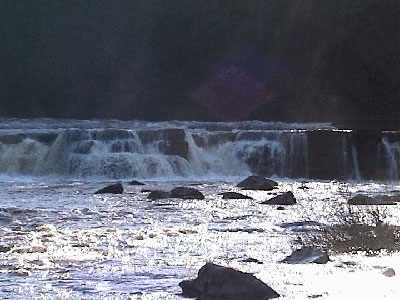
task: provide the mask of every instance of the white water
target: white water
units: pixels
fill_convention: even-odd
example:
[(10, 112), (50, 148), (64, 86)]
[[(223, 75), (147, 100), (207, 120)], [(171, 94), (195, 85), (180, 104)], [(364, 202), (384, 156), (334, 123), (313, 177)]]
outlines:
[(400, 147), (399, 143), (391, 143), (386, 139), (388, 138), (383, 138), (381, 143), (382, 147), (380, 147), (380, 155), (381, 155), (383, 151), (383, 158), (386, 164), (386, 167), (389, 179), (393, 180), (397, 180), (399, 177), (399, 173), (398, 169), (399, 167)]
[[(290, 300), (315, 298), (320, 299), (399, 299), (400, 256), (383, 252), (372, 258), (363, 253), (339, 255), (330, 254), (332, 261), (324, 265), (290, 265), (277, 263), (298, 246), (305, 233), (280, 227), (282, 222), (313, 221), (328, 225), (344, 222), (341, 215), (350, 196), (360, 193), (370, 195), (399, 193), (400, 187), (397, 181), (379, 183), (371, 181), (350, 182), (286, 179), (278, 178), (278, 188), (273, 191), (240, 191), (235, 185), (256, 167), (261, 172), (282, 177), (307, 177), (309, 161), (307, 131), (329, 127), (319, 124), (289, 124), (256, 122), (228, 123), (172, 122), (157, 123), (106, 121), (42, 120), (2, 120), (0, 126), (0, 299), (181, 299), (178, 283), (182, 280), (192, 278), (207, 260), (253, 273), (281, 294), (281, 299)], [(204, 200), (167, 199), (151, 201), (141, 187), (128, 185), (123, 181), (125, 192), (120, 195), (93, 195), (96, 190), (118, 179), (145, 178), (146, 188), (168, 190), (176, 186), (193, 185), (206, 195)], [(292, 191), (299, 203), (282, 211), (259, 203), (285, 191)], [(350, 139), (338, 149), (349, 172), (357, 175), (357, 157), (352, 152)], [(165, 133), (166, 128), (184, 130), (182, 141), (188, 142), (187, 154), (182, 148), (174, 149)], [(396, 166), (398, 162), (397, 142), (387, 142), (381, 153), (382, 160)], [(400, 225), (399, 204), (385, 208), (385, 222)], [(219, 193), (226, 191), (239, 191), (254, 198), (254, 200), (224, 200)], [(392, 279), (381, 274), (387, 268), (393, 268), (397, 274)], [(242, 262), (249, 257), (259, 259), (263, 264)]]
[[(161, 178), (174, 179), (191, 178), (219, 178), (244, 176), (256, 171), (257, 166), (261, 166), (263, 172), (270, 176), (291, 177), (307, 176), (307, 136), (299, 131), (284, 129), (273, 130), (269, 128), (283, 127), (283, 124), (253, 122), (253, 126), (249, 123), (233, 124), (177, 122), (147, 124), (145, 127), (143, 123), (121, 124), (117, 123), (113, 128), (106, 128), (108, 122), (99, 125), (100, 121), (84, 124), (79, 121), (71, 121), (70, 125), (62, 124), (65, 128), (49, 128), (52, 123), (46, 119), (42, 125), (38, 122), (31, 128), (21, 131), (28, 125), (24, 122), (18, 124), (14, 119), (12, 123), (16, 128), (8, 128), (11, 124), (2, 125), (8, 129), (0, 130), (9, 139), (10, 133), (14, 141), (0, 143), (0, 172), (4, 174), (25, 175), (59, 175), (74, 178), (109, 178), (120, 179), (133, 177), (142, 179)], [(57, 137), (53, 141), (46, 143), (36, 138), (38, 134)], [(304, 166), (304, 170), (298, 175), (295, 169)], [(134, 128), (124, 128), (120, 125), (132, 125)], [(84, 125), (89, 128), (74, 128)], [(266, 130), (259, 130), (263, 125)], [(247, 129), (236, 129), (244, 126)], [(288, 128), (295, 126), (288, 124)], [(22, 134), (26, 135), (18, 138)]]
[[(0, 174), (13, 175), (63, 177), (82, 179), (125, 179), (134, 178), (143, 179), (190, 180), (211, 178), (220, 179), (245, 176), (254, 173), (269, 176), (293, 178), (306, 178), (310, 176), (307, 132), (321, 128), (328, 129), (325, 124), (292, 124), (253, 122), (231, 123), (171, 122), (150, 123), (140, 122), (125, 122), (109, 120), (86, 121), (62, 120), (58, 123), (52, 119), (34, 120), (30, 123), (26, 120), (0, 119)], [(337, 150), (341, 155), (342, 163), (339, 167), (343, 178), (361, 180), (356, 148), (350, 140), (350, 132), (342, 131), (342, 144)], [(380, 149), (380, 168), (386, 168), (384, 179), (395, 180), (399, 175), (399, 142), (391, 142), (383, 138)]]

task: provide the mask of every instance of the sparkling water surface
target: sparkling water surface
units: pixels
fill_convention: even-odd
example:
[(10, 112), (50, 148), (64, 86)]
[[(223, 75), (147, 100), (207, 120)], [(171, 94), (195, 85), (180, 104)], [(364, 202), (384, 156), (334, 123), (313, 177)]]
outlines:
[[(344, 256), (333, 256), (333, 261), (325, 265), (287, 265), (277, 263), (294, 249), (301, 232), (278, 226), (281, 222), (314, 221), (324, 224), (341, 222), (335, 211), (340, 209), (350, 196), (360, 192), (367, 194), (384, 193), (390, 194), (400, 190), (400, 186), (394, 183), (358, 182), (347, 183), (332, 181), (279, 180), (279, 189), (271, 191), (240, 191), (247, 195), (252, 196), (255, 200), (224, 200), (218, 193), (225, 191), (238, 191), (234, 182), (208, 182), (146, 181), (146, 186), (131, 186), (123, 182), (126, 191), (120, 195), (105, 194), (94, 195), (94, 191), (111, 182), (91, 181), (68, 181), (19, 178), (4, 178), (0, 185), (0, 283), (0, 298), (11, 299), (37, 298), (58, 299), (180, 299), (178, 282), (195, 276), (198, 270), (205, 262), (210, 261), (253, 273), (280, 293), (283, 299), (296, 299), (300, 296), (305, 299), (308, 295), (320, 294), (326, 299), (335, 299), (339, 294), (332, 286), (322, 282), (328, 278), (332, 281), (357, 271), (363, 274), (368, 271), (378, 276), (380, 271), (369, 265), (370, 259), (361, 254), (350, 259), (360, 261), (353, 269), (347, 270), (338, 267), (338, 262), (348, 259)], [(178, 199), (148, 200), (147, 195), (142, 189), (159, 189), (168, 190), (176, 186), (192, 186), (203, 192), (207, 198), (203, 200), (184, 200)], [(283, 191), (293, 191), (298, 203), (279, 212), (275, 207), (258, 203)], [(388, 222), (399, 223), (399, 208), (394, 205), (390, 210)], [(391, 267), (400, 262), (394, 257), (382, 254), (382, 259), (391, 258)], [(243, 262), (245, 258), (255, 258), (264, 264)], [(394, 293), (388, 290), (388, 297)]]

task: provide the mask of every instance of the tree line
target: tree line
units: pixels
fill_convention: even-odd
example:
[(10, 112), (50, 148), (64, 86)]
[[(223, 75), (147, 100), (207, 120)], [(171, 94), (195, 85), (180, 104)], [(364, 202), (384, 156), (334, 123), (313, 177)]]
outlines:
[[(254, 101), (254, 108), (246, 115), (232, 114), (231, 119), (240, 118), (279, 121), (333, 121), (341, 119), (398, 119), (400, 111), (400, 2), (396, 0), (247, 0), (203, 0), (69, 1), (13, 1), (5, 0), (0, 2), (1, 65), (0, 74), (0, 117), (110, 118), (154, 120), (186, 119), (191, 120), (225, 120), (223, 113), (213, 111), (213, 104), (222, 103), (232, 96), (237, 98), (234, 110)], [(235, 72), (225, 75), (233, 65)]]

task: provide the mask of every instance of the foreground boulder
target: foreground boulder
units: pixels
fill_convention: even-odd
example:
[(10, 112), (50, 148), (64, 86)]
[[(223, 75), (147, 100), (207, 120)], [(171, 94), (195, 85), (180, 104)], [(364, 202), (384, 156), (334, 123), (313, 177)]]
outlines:
[(204, 195), (199, 191), (193, 188), (185, 187), (177, 187), (173, 189), (170, 192), (172, 198), (191, 199), (204, 199)]
[(151, 191), (147, 198), (152, 200), (163, 199), (171, 198), (171, 196), (170, 192), (159, 190), (153, 190), (155, 191)]
[(296, 200), (292, 192), (291, 193), (290, 191), (285, 193), (274, 197), (268, 200), (261, 202), (261, 204), (278, 205), (292, 205), (296, 204)]
[(316, 249), (309, 247), (302, 247), (301, 249), (295, 250), (292, 254), (281, 261), (281, 262), (295, 264), (300, 264), (311, 263), (324, 264), (330, 261), (329, 257), (327, 253), (318, 249)]
[(145, 185), (145, 184), (136, 180), (133, 180), (129, 182), (129, 185)]
[(222, 199), (253, 199), (252, 197), (244, 195), (240, 193), (232, 192), (226, 192), (219, 194), (222, 195)]
[(267, 190), (267, 191), (271, 190), (278, 185), (278, 183), (272, 180), (264, 178), (265, 177), (253, 175), (248, 177), (244, 180), (240, 182), (237, 186), (243, 189), (252, 190)]
[(105, 187), (95, 192), (95, 194), (102, 194), (107, 193), (118, 194), (122, 194), (123, 192), (123, 187), (121, 183), (117, 183)]
[(368, 196), (362, 195), (357, 195), (350, 199), (349, 199), (347, 203), (353, 205), (396, 205), (396, 202), (394, 202), (395, 197), (394, 199), (389, 196), (378, 196), (373, 198)]
[(186, 297), (196, 298), (201, 300), (212, 299), (223, 299), (238, 300), (244, 299), (261, 300), (275, 298), (281, 296), (271, 288), (251, 274), (245, 273), (229, 268), (213, 264), (214, 263), (207, 263), (198, 271), (198, 277), (192, 280), (188, 280), (182, 281), (179, 285), (182, 289), (182, 295)]

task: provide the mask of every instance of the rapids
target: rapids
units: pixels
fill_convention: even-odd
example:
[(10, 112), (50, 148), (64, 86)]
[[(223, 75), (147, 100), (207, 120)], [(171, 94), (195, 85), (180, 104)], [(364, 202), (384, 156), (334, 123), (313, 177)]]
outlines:
[[(397, 299), (400, 292), (397, 275), (391, 278), (381, 274), (389, 267), (400, 273), (400, 255), (383, 252), (374, 257), (368, 257), (362, 252), (354, 254), (331, 254), (332, 261), (324, 265), (290, 265), (277, 263), (294, 250), (312, 232), (323, 232), (323, 226), (342, 223), (347, 200), (355, 194), (397, 194), (400, 190), (398, 181), (399, 143), (395, 132), (385, 132), (372, 143), (362, 144), (356, 134), (350, 131), (339, 131), (327, 124), (292, 124), (253, 122), (231, 123), (172, 122), (149, 123), (133, 121), (96, 120), (88, 121), (40, 119), (34, 120), (0, 119), (0, 299), (181, 299), (178, 282), (195, 276), (198, 270), (207, 260), (254, 274), (282, 295), (280, 299)], [(168, 190), (177, 186), (192, 186), (206, 195), (204, 200), (163, 199), (151, 201), (141, 189)], [(242, 191), (234, 186), (251, 172), (273, 177), (279, 183), (278, 189), (271, 191)], [(292, 191), (298, 203), (282, 210), (261, 202), (286, 191)], [(126, 190), (120, 195), (93, 195), (97, 189), (120, 180)], [(387, 224), (400, 225), (399, 204), (383, 209), (381, 217)], [(255, 199), (222, 199), (220, 192), (239, 191)], [(368, 160), (380, 166), (379, 172), (373, 174), (364, 162)], [(134, 178), (143, 180), (147, 186), (131, 186), (126, 183)], [(376, 155), (372, 158), (360, 149), (376, 147)], [(289, 226), (303, 221), (307, 226)], [(250, 257), (262, 263), (246, 262)], [(362, 180), (374, 176), (381, 180)], [(328, 160), (327, 153), (334, 156)]]

